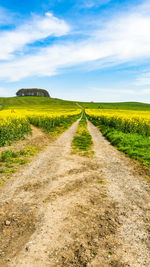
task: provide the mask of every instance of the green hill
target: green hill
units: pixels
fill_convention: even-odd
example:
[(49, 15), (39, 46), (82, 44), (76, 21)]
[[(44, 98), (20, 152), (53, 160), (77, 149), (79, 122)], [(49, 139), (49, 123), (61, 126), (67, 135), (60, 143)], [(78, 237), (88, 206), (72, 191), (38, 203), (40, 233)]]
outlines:
[(85, 108), (89, 108), (96, 109), (102, 107), (106, 109), (122, 109), (127, 110), (125, 109), (132, 110), (150, 110), (150, 104), (143, 103), (137, 102), (127, 102), (105, 103), (99, 102), (95, 103), (91, 102), (80, 102), (63, 100), (54, 98), (38, 97), (16, 97), (2, 98), (1, 96), (0, 101), (0, 106), (1, 110), (4, 109), (22, 109), (44, 111), (54, 110), (61, 109), (76, 109), (80, 108), (75, 104), (77, 103)]
[(1, 110), (6, 109), (22, 109), (40, 111), (48, 111), (55, 110), (55, 111), (63, 109), (69, 109), (74, 110), (79, 108), (76, 104), (76, 102), (67, 101), (53, 98), (39, 97), (11, 97), (9, 98), (0, 98), (0, 100)]
[(81, 102), (79, 103), (78, 101), (79, 104), (85, 108), (95, 109), (99, 108), (103, 107), (101, 108), (110, 109), (115, 109), (132, 110), (149, 110), (150, 112), (150, 104), (143, 103), (137, 102), (122, 102), (110, 103), (106, 103), (100, 102), (102, 103), (95, 103), (91, 102), (89, 103)]

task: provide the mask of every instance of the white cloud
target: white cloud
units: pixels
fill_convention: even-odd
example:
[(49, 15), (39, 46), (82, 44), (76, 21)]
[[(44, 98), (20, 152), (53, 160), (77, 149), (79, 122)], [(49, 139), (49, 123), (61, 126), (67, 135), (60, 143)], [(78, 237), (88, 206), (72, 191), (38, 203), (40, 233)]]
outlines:
[(23, 49), (25, 45), (33, 43), (38, 40), (46, 38), (50, 36), (55, 36), (57, 37), (62, 36), (68, 33), (70, 29), (66, 22), (55, 17), (50, 13), (48, 12), (43, 17), (34, 15), (33, 14), (33, 18), (28, 22), (18, 27), (14, 30), (4, 31), (1, 32), (0, 37), (0, 59), (2, 60), (11, 59), (13, 56), (13, 52), (18, 51)]
[(104, 51), (106, 55), (109, 53), (109, 49), (103, 50), (101, 53), (101, 45), (96, 43), (84, 42), (80, 42), (75, 44), (71, 44), (69, 43), (65, 45), (56, 45), (45, 48), (40, 49), (40, 50), (37, 54), (30, 56), (25, 56), (20, 59), (10, 62), (0, 64), (1, 71), (0, 74), (0, 78), (8, 79), (12, 81), (16, 81), (26, 77), (33, 76), (52, 76), (58, 73), (61, 69), (77, 65), (99, 59), (104, 57)]
[[(0, 78), (4, 79), (8, 79), (12, 81), (16, 81), (29, 76), (51, 76), (56, 74), (61, 70), (68, 67), (77, 66), (83, 64), (88, 65), (94, 65), (93, 62), (101, 68), (101, 67), (129, 62), (138, 62), (144, 59), (150, 58), (150, 36), (149, 32), (150, 26), (150, 5), (143, 5), (140, 10), (131, 10), (127, 13), (113, 18), (106, 23), (101, 30), (95, 30), (90, 37), (82, 41), (67, 41), (63, 43), (44, 48), (40, 48), (36, 54), (23, 56), (15, 59), (9, 62), (0, 64)], [(7, 33), (7, 40), (11, 40), (6, 45), (6, 53), (4, 53), (5, 49), (3, 45), (3, 55), (8, 55), (13, 51), (18, 49), (27, 43), (33, 42), (38, 39), (45, 38), (51, 34), (58, 36), (65, 34), (69, 31), (69, 26), (63, 21), (56, 18), (48, 12), (44, 18), (39, 17), (35, 17), (32, 23), (22, 26), (16, 31), (10, 34)]]

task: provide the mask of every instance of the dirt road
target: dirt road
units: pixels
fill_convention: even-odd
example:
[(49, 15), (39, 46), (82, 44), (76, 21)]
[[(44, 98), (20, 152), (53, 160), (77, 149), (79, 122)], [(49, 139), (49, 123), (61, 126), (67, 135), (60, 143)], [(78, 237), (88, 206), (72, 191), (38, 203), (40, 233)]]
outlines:
[(0, 266), (39, 267), (69, 266), (84, 267), (104, 267), (108, 266), (121, 267), (127, 266), (136, 267), (150, 266), (149, 255), (150, 244), (148, 237), (149, 231), (149, 189), (146, 180), (136, 174), (133, 163), (109, 144), (95, 127), (89, 123), (88, 127), (94, 142), (95, 157), (91, 158), (82, 157), (72, 154), (70, 145), (77, 127), (78, 121), (73, 126), (59, 137), (55, 143), (49, 145), (45, 150), (35, 157), (33, 161), (12, 178), (7, 185), (1, 187), (0, 196), (0, 222), (1, 226), (0, 231)]

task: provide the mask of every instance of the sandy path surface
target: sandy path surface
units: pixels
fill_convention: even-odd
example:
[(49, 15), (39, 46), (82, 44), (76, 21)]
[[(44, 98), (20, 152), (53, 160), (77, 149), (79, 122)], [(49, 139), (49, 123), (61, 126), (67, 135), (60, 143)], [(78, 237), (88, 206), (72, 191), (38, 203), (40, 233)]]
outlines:
[(121, 267), (127, 266), (136, 267), (150, 266), (149, 255), (148, 256), (150, 246), (148, 238), (149, 229), (148, 204), (148, 186), (145, 180), (133, 173), (132, 162), (114, 148), (103, 138), (98, 130), (94, 126), (89, 123), (89, 129), (92, 135), (94, 143), (95, 156), (91, 158), (82, 157), (72, 154), (70, 144), (77, 128), (78, 121), (72, 127), (60, 136), (55, 143), (49, 145), (26, 166), (10, 180), (8, 184), (0, 188), (0, 206), (1, 210), (0, 215), (0, 266), (39, 267), (49, 266), (104, 267), (108, 266)]
[(150, 198), (150, 192), (149, 187), (146, 181), (137, 175), (133, 171), (134, 163), (113, 147), (111, 145), (101, 134), (97, 128), (89, 122), (89, 130), (91, 133), (94, 141), (96, 156), (98, 158), (102, 173), (105, 175), (107, 183), (107, 189), (108, 197), (117, 203), (116, 207), (119, 211), (119, 218), (121, 225), (117, 231), (117, 238), (121, 240), (122, 247), (117, 253), (121, 252), (123, 261), (127, 261), (129, 264), (129, 266), (135, 267), (150, 266)]

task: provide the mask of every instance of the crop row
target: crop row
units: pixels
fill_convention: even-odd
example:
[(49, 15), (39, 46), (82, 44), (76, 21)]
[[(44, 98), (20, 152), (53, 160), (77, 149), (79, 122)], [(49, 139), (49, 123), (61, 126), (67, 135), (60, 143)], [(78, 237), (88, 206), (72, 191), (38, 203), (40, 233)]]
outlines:
[(0, 120), (0, 146), (9, 145), (10, 145), (12, 141), (16, 141), (23, 138), (25, 134), (29, 134), (31, 133), (31, 129), (29, 121), (25, 118), (8, 118), (4, 120)]
[(53, 132), (55, 131), (57, 127), (61, 127), (66, 128), (74, 122), (79, 117), (78, 113), (77, 115), (72, 115), (64, 116), (64, 115), (57, 117), (51, 117), (47, 115), (46, 116), (44, 115), (37, 116), (33, 115), (34, 116), (29, 116), (28, 118), (31, 124), (37, 127), (41, 128), (47, 132)]
[(87, 108), (86, 113), (91, 122), (97, 126), (101, 126), (102, 125), (110, 127), (123, 132), (126, 133), (137, 133), (144, 136), (150, 136), (150, 112), (144, 111), (146, 112), (136, 111), (132, 112), (119, 110), (120, 111), (100, 110), (88, 110)]
[(61, 127), (66, 128), (74, 122), (78, 117), (81, 111), (79, 110), (75, 110), (77, 111), (65, 112), (66, 111), (51, 113), (37, 112), (39, 113), (22, 111), (17, 112), (11, 111), (13, 112), (3, 111), (0, 114), (0, 146), (10, 145), (13, 141), (16, 141), (24, 138), (25, 135), (30, 134), (31, 134), (31, 125), (29, 124), (32, 124), (43, 129), (47, 132), (51, 132), (55, 130), (57, 127)]

